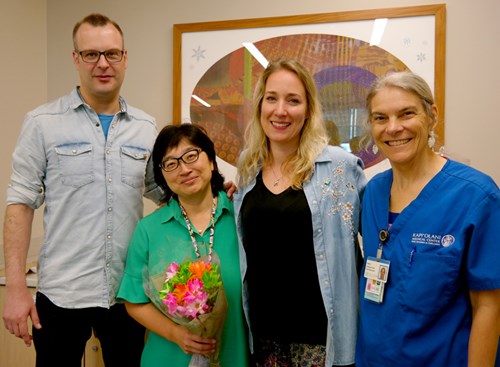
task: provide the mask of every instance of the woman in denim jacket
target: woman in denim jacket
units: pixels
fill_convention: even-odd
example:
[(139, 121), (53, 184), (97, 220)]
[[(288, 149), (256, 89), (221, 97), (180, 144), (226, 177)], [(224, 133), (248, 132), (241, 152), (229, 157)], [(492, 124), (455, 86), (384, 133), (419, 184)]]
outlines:
[(278, 60), (270, 63), (257, 82), (254, 98), (254, 113), (247, 129), (247, 145), (238, 164), (238, 190), (234, 200), (240, 248), (240, 263), (243, 282), (243, 305), (249, 326), (253, 365), (291, 367), (346, 365), (354, 364), (355, 347), (358, 313), (358, 267), (361, 256), (357, 239), (361, 198), (366, 183), (362, 161), (338, 147), (329, 146), (314, 81), (307, 69), (294, 60)]

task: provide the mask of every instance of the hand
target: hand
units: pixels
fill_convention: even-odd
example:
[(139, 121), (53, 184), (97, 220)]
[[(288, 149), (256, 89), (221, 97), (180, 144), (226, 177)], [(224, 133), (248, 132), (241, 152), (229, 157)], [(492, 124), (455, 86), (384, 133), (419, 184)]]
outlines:
[(31, 294), (27, 288), (19, 289), (11, 289), (7, 286), (6, 289), (7, 293), (3, 317), (5, 327), (9, 332), (17, 337), (22, 339), (27, 347), (31, 346), (32, 340), (32, 336), (29, 332), (27, 319), (30, 317), (35, 328), (40, 329), (41, 325), (33, 298)]
[(224, 182), (224, 188), (226, 192), (228, 198), (231, 200), (233, 199), (233, 195), (236, 191), (237, 193), (237, 188), (236, 184), (232, 181), (227, 181), (229, 182)]
[(197, 335), (180, 325), (177, 325), (174, 334), (174, 342), (187, 354), (195, 354), (208, 355), (215, 352), (215, 348), (216, 340), (214, 339), (204, 338)]

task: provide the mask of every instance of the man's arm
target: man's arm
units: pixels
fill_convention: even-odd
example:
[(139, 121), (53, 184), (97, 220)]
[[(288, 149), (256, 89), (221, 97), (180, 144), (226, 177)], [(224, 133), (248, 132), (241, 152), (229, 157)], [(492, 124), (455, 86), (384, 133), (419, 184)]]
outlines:
[(499, 338), (498, 332), (500, 327), (500, 289), (495, 290), (479, 291), (470, 291), (470, 295), (472, 306), (472, 325), (469, 343), (469, 354), (468, 361), (470, 367), (478, 366), (479, 367), (494, 366)]
[(25, 342), (26, 346), (30, 346), (32, 338), (29, 333), (27, 319), (30, 317), (34, 326), (39, 329), (41, 327), (35, 305), (32, 296), (27, 287), (25, 273), (27, 255), (31, 236), (31, 231), (34, 213), (35, 210), (23, 204), (12, 204), (7, 206), (4, 224), (4, 252), (6, 267), (6, 297), (3, 317), (5, 328), (12, 334), (20, 338)]
[(236, 184), (232, 181), (226, 181), (228, 182), (224, 182), (224, 189), (229, 199), (232, 200), (233, 198), (233, 194), (237, 192), (237, 188)]

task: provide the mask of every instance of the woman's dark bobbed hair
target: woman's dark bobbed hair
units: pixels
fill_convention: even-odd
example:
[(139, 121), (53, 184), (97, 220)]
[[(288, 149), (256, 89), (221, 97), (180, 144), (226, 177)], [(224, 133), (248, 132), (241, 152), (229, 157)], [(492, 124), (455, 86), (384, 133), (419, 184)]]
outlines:
[(167, 125), (159, 132), (154, 145), (152, 155), (153, 163), (153, 167), (155, 182), (164, 190), (165, 194), (161, 200), (162, 203), (167, 203), (173, 198), (177, 200), (177, 196), (169, 187), (163, 175), (161, 164), (164, 156), (167, 151), (178, 146), (181, 140), (185, 139), (194, 146), (199, 148), (206, 153), (210, 161), (214, 166), (214, 170), (212, 171), (211, 186), (214, 197), (217, 196), (219, 191), (223, 190), (224, 176), (219, 172), (216, 158), (216, 154), (214, 144), (207, 134), (204, 128), (198, 125), (194, 125), (190, 123), (185, 123), (178, 125)]

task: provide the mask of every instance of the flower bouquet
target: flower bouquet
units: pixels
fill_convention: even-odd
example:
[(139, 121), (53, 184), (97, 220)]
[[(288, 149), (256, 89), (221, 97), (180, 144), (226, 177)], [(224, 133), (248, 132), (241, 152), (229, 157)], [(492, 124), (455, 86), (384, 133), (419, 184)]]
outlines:
[(200, 336), (217, 339), (216, 351), (209, 356), (193, 355), (189, 367), (220, 366), (219, 354), (221, 343), (221, 336), (228, 306), (222, 281), (219, 263), (213, 260), (208, 261), (202, 257), (195, 260), (187, 260), (181, 263), (173, 262), (167, 266), (165, 272), (147, 278), (145, 288), (149, 298), (158, 309), (173, 321)]

